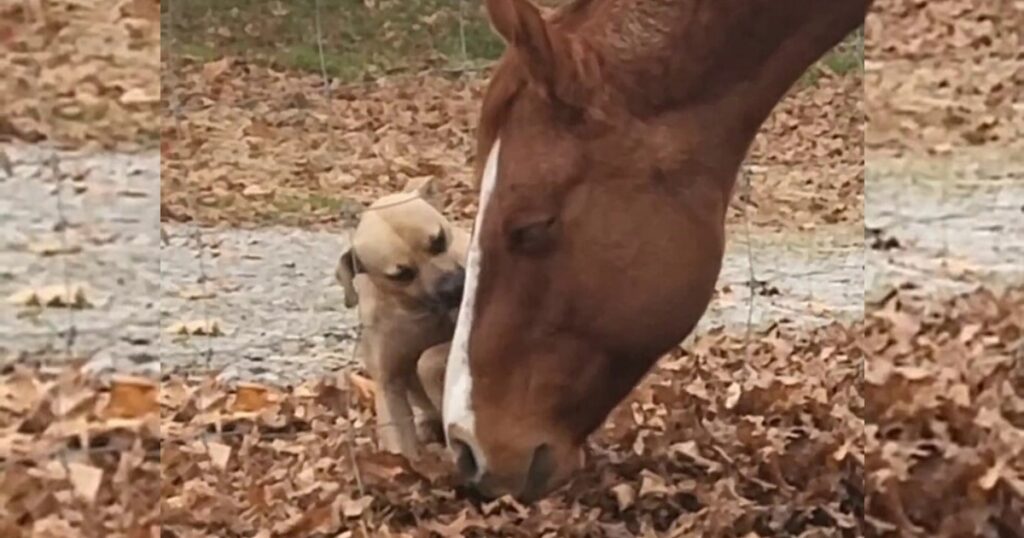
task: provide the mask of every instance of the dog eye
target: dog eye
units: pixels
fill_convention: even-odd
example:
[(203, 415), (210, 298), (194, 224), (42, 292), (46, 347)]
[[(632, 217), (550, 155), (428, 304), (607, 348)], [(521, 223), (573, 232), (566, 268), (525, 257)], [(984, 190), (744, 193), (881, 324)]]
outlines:
[(428, 252), (433, 255), (438, 255), (444, 253), (448, 247), (447, 237), (442, 229), (437, 235), (430, 238), (430, 242), (428, 246)]
[(398, 282), (408, 282), (413, 280), (416, 276), (416, 271), (414, 268), (407, 266), (398, 266), (392, 272), (386, 273), (387, 277), (392, 280)]

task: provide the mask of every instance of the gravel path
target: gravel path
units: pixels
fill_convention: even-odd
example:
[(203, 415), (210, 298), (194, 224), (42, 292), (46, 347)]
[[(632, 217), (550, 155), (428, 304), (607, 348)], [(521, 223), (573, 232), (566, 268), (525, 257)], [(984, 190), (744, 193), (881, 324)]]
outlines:
[[(13, 165), (11, 177), (0, 169), (0, 364), (35, 358), (46, 360), (71, 356), (88, 358), (95, 367), (115, 367), (154, 373), (159, 370), (158, 354), (160, 270), (159, 263), (159, 155), (155, 152), (138, 155), (102, 153), (87, 155), (60, 153), (61, 182), (55, 181), (47, 162), (53, 152), (39, 147), (9, 146), (3, 148)], [(12, 303), (9, 296), (51, 286), (80, 287), (91, 307), (80, 309), (27, 307)], [(75, 327), (74, 335), (69, 335), (68, 327)]]
[(891, 159), (869, 156), (866, 178), (866, 224), (868, 240), (866, 280), (870, 299), (878, 299), (890, 286), (908, 283), (915, 287), (908, 292), (927, 297), (946, 296), (971, 290), (981, 283), (994, 288), (1024, 283), (1024, 154), (1014, 157), (1007, 151), (981, 150), (954, 156), (928, 159)]
[[(351, 366), (358, 322), (355, 310), (344, 308), (342, 290), (334, 281), (333, 273), (336, 262), (345, 245), (346, 235), (286, 228), (199, 230), (193, 227), (164, 225), (169, 241), (160, 250), (162, 268), (161, 311), (168, 329), (176, 322), (213, 319), (220, 323), (224, 334), (216, 337), (184, 337), (166, 332), (161, 335), (161, 355), (165, 371), (205, 369), (207, 353), (212, 350), (210, 365), (223, 370), (221, 375), (269, 381), (296, 380)], [(198, 236), (202, 240), (204, 257), (200, 264)], [(202, 274), (208, 276), (204, 286)]]
[[(745, 228), (738, 226), (728, 231), (730, 237), (723, 267), (717, 287), (718, 293), (698, 327), (698, 331), (721, 325), (733, 329), (746, 327), (748, 316), (755, 328), (773, 323), (790, 328), (807, 328), (837, 321), (852, 321), (863, 317), (864, 291), (863, 283), (864, 261), (863, 238), (859, 227), (847, 226), (768, 234), (752, 231), (749, 242)], [(749, 285), (752, 270), (754, 286)], [(749, 300), (753, 289), (753, 307)]]

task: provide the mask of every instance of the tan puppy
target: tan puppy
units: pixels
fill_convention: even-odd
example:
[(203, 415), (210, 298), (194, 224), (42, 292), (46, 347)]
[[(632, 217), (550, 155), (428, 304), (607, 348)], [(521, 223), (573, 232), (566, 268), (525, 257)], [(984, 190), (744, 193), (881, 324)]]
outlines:
[[(461, 300), (464, 277), (464, 265), (470, 234), (451, 225), (436, 207), (432, 180), (422, 180), (411, 184), (401, 193), (386, 196), (373, 203), (364, 213), (353, 235), (352, 246), (340, 257), (335, 277), (345, 290), (346, 307), (358, 306), (363, 330), (359, 344), (358, 354), (378, 387), (375, 404), (381, 448), (387, 451), (400, 453), (411, 459), (418, 455), (419, 441), (442, 440), (440, 404), (446, 355), (443, 351), (453, 335), (455, 316)], [(439, 345), (440, 349), (423, 353)]]

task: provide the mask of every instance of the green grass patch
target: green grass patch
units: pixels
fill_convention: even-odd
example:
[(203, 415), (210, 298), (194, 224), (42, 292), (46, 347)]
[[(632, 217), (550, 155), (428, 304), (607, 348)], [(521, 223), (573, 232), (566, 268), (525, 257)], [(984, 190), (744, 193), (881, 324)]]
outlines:
[(863, 71), (864, 59), (864, 45), (863, 27), (861, 27), (832, 49), (818, 62), (806, 71), (797, 84), (798, 88), (803, 88), (815, 85), (824, 74), (829, 73), (840, 76)]
[[(325, 67), (330, 75), (348, 81), (398, 70), (414, 70), (425, 67), (471, 64), (497, 59), (504, 45), (492, 31), (477, 2), (465, 0), (321, 0), (319, 14)], [(234, 55), (275, 65), (314, 72), (320, 72), (321, 64), (317, 32), (317, 12), (315, 0), (288, 2), (260, 0), (236, 0), (212, 2), (208, 0), (175, 0), (175, 5), (163, 3), (161, 9), (175, 11), (165, 17), (167, 24), (164, 36), (173, 54), (186, 55), (205, 60), (225, 55)]]

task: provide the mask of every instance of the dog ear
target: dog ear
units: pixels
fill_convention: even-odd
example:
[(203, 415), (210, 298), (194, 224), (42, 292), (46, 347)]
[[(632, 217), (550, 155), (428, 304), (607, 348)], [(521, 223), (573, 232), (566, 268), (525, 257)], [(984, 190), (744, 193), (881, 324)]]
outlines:
[(365, 271), (361, 263), (351, 247), (340, 256), (335, 273), (336, 280), (344, 288), (344, 303), (347, 308), (351, 308), (357, 305), (359, 301), (358, 295), (353, 284), (353, 280), (357, 274), (364, 273)]
[(402, 192), (414, 193), (440, 211), (443, 209), (443, 204), (436, 182), (432, 175), (410, 179), (405, 186)]

